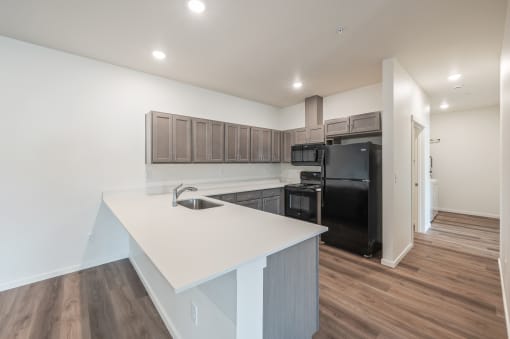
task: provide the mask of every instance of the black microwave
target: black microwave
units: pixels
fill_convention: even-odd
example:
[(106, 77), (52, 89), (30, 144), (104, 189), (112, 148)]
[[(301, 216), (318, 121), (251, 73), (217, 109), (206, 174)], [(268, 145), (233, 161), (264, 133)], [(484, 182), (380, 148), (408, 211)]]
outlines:
[(302, 144), (300, 145), (295, 145), (291, 147), (291, 164), (299, 166), (322, 166), (324, 157), (325, 148), (325, 144)]

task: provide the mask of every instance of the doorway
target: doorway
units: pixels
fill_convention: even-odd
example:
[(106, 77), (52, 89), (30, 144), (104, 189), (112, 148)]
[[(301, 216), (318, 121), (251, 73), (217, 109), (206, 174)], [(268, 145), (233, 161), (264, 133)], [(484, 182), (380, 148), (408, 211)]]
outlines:
[(411, 184), (412, 186), (412, 211), (411, 236), (414, 242), (414, 233), (422, 230), (421, 223), (422, 217), (421, 213), (422, 213), (422, 186), (423, 181), (421, 172), (423, 151), (421, 136), (424, 129), (424, 126), (413, 120), (412, 125), (412, 153), (411, 158), (412, 164), (411, 166), (412, 172), (411, 176), (412, 180)]

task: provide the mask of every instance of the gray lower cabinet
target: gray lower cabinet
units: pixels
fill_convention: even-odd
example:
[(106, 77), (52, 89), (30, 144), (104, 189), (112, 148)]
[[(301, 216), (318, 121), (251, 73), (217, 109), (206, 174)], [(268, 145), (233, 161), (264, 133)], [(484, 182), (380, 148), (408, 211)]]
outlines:
[(263, 339), (310, 339), (319, 329), (319, 313), (318, 248), (318, 237), (316, 237), (269, 256), (267, 260), (267, 265), (264, 271), (264, 288)]
[(225, 162), (250, 162), (251, 138), (251, 127), (234, 124), (225, 124)]
[(281, 199), (280, 195), (276, 196), (263, 198), (262, 203), (262, 209), (263, 211), (275, 214), (281, 215), (281, 208), (280, 210), (281, 204)]
[(147, 152), (152, 157), (146, 162), (155, 163), (190, 162), (192, 161), (191, 146), (191, 118), (188, 117), (158, 112), (150, 112), (147, 116), (147, 124), (151, 126), (150, 132), (147, 133), (147, 146), (148, 144)]
[(271, 161), (274, 162), (281, 162), (282, 141), (282, 132), (273, 130), (272, 133), (272, 142), (271, 149), (272, 147), (271, 157)]
[(276, 188), (272, 189), (242, 192), (211, 196), (213, 198), (247, 207), (265, 211), (273, 214), (284, 215), (284, 194), (282, 188)]
[(224, 151), (225, 149), (224, 144), (225, 140), (224, 135), (224, 123), (220, 122), (193, 118), (192, 123), (193, 156), (193, 162), (224, 162)]
[(350, 117), (350, 133), (360, 133), (380, 131), (381, 129), (381, 116), (380, 112), (371, 112), (373, 113), (368, 113), (356, 115)]

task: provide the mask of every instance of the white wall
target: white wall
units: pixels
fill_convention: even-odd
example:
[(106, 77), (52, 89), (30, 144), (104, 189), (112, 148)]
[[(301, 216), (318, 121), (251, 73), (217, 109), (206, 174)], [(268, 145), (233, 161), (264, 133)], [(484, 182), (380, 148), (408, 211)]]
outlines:
[(279, 124), (278, 109), (272, 107), (100, 62), (6, 38), (0, 36), (0, 109), (2, 116), (0, 127), (0, 188), (0, 290), (128, 256), (128, 239), (123, 229), (105, 206), (101, 205), (101, 191), (112, 189), (144, 186), (147, 182), (172, 181), (224, 180), (233, 176), (243, 178), (280, 176), (280, 165), (182, 165), (144, 166), (144, 114), (151, 110), (155, 110), (274, 128)]
[[(413, 236), (412, 229), (412, 179), (411, 174), (412, 126), (412, 118), (425, 127), (421, 135), (422, 140), (429, 141), (430, 104), (426, 95), (401, 65), (394, 58), (383, 61), (383, 112), (382, 116), (383, 142), (383, 264), (394, 267), (412, 247)], [(422, 167), (420, 171), (422, 175), (420, 186), (426, 188), (422, 193), (421, 200), (424, 204), (421, 209), (420, 219), (423, 225), (429, 220), (428, 176), (424, 175), (428, 170), (428, 161), (422, 161)], [(422, 153), (422, 160), (429, 159), (429, 142), (423, 142)]]
[(501, 229), (500, 238), (501, 242), (500, 257), (500, 265), (504, 298), (508, 332), (510, 338), (510, 261), (510, 181), (510, 83), (510, 4), (507, 10), (507, 14), (501, 61), (501, 70), (500, 103), (501, 113), (500, 121), (501, 139), (500, 148), (501, 160), (500, 183), (500, 199)]
[(495, 106), (459, 112), (444, 112), (431, 114), (430, 123), (430, 135), (432, 139), (441, 139), (440, 143), (430, 144), (430, 151), (433, 158), (433, 177), (439, 180), (439, 210), (483, 216), (494, 217), (499, 217), (499, 106)]
[[(376, 84), (324, 97), (323, 106), (323, 119), (325, 120), (349, 116), (352, 115), (382, 110), (382, 91), (381, 84)], [(303, 101), (302, 103), (284, 108), (280, 111), (280, 121), (279, 125), (282, 130), (305, 127), (305, 105)]]

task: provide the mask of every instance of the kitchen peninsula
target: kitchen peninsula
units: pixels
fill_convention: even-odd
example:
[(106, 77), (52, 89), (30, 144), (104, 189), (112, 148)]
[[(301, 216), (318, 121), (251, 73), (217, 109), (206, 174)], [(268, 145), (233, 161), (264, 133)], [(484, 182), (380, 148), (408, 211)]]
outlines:
[(174, 338), (240, 338), (245, 339), (282, 338), (282, 334), (296, 338), (310, 338), (318, 329), (318, 236), (328, 228), (321, 226), (217, 200), (208, 196), (282, 188), (283, 184), (275, 181), (234, 183), (211, 186), (198, 186), (198, 192), (184, 192), (179, 200), (198, 198), (221, 205), (213, 208), (195, 210), (182, 206), (172, 207), (172, 194), (149, 194), (144, 191), (116, 192), (104, 193), (103, 200), (130, 234), (130, 259)]

